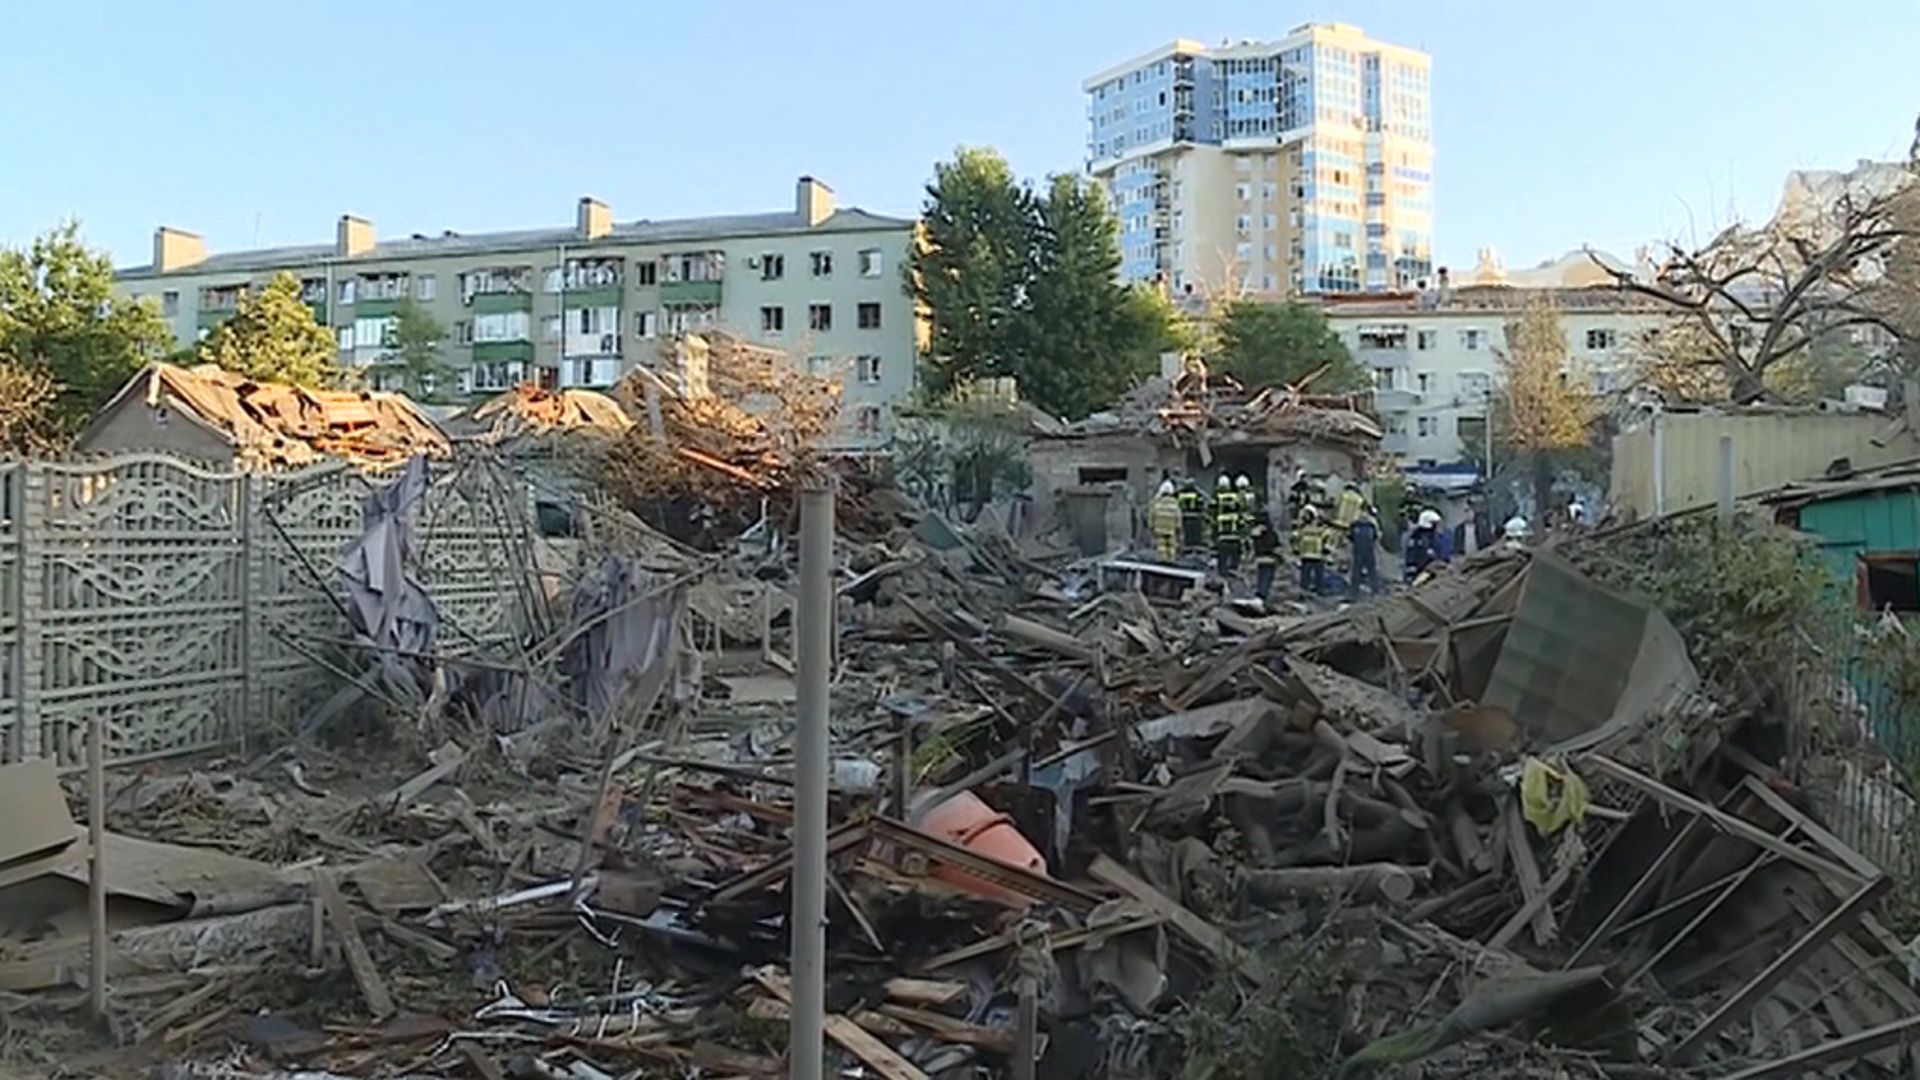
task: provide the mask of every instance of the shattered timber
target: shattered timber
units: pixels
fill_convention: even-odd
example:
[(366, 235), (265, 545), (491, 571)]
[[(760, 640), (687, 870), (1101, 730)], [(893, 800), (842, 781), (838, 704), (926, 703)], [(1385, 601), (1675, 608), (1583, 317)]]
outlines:
[[(1339, 610), (1299, 601), (1251, 611), (1201, 587), (1173, 600), (1103, 586), (1101, 562), (1011, 528), (995, 511), (961, 524), (854, 475), (839, 482), (828, 887), (828, 1064), (836, 1076), (925, 1077), (1768, 1077), (1910, 1075), (1920, 1004), (1886, 900), (1915, 882), (1841, 837), (1762, 704), (1725, 702), (1666, 615), (1580, 569), (1612, 536), (1479, 554), (1412, 588)], [(517, 445), (603, 407), (537, 397), (483, 414), (484, 436), (396, 470), (228, 476), (154, 459), (10, 466), (0, 477), (1, 643), (0, 718), (0, 1075), (202, 1078), (780, 1076), (793, 989), (789, 964), (796, 576), (788, 493), (800, 468), (786, 438), (658, 382), (580, 460), (624, 455), (626, 504), (583, 486), (571, 451)], [(89, 1023), (89, 889), (104, 895), (106, 1029)], [(96, 720), (107, 759), (95, 834), (80, 771)], [(725, 509), (666, 536), (660, 525), (691, 500)]]

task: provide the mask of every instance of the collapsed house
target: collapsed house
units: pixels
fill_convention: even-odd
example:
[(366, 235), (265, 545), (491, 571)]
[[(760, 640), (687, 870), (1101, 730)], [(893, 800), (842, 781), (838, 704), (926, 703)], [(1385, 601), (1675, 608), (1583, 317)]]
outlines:
[(154, 363), (135, 375), (103, 408), (75, 442), (75, 452), (83, 454), (159, 451), (203, 462), (257, 469), (297, 467), (335, 458), (370, 465), (393, 465), (415, 456), (444, 457), (450, 449), (445, 435), (411, 400), (397, 393), (311, 390), (284, 384), (258, 382), (209, 364), (187, 368)]
[(1116, 407), (1071, 424), (1035, 424), (1029, 452), (1034, 502), (1041, 530), (1065, 524), (1083, 554), (1100, 554), (1132, 546), (1139, 534), (1149, 500), (1165, 478), (1191, 478), (1210, 490), (1216, 477), (1247, 475), (1268, 506), (1284, 506), (1291, 486), (1298, 476), (1363, 478), (1383, 436), (1377, 421), (1362, 411), (1359, 397), (1306, 395), (1272, 387), (1252, 394), (1225, 380), (1210, 381), (1203, 371), (1190, 368), (1175, 375), (1155, 378), (1129, 394)]

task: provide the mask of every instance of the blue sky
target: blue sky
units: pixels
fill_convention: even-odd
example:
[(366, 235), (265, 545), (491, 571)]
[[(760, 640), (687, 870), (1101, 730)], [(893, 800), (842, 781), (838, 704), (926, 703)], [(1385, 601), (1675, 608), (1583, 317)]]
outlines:
[(1832, 6), (1775, 0), (1340, 2), (1316, 8), (1222, 0), (1202, 5), (1124, 0), (1072, 5), (1041, 0), (908, 4), (868, 0), (512, 3), (495, 0), (279, 4), (201, 0), (14, 0), (0, 5), (0, 243), (18, 244), (70, 214), (122, 263), (145, 262), (155, 224), (198, 230), (215, 250), (328, 240), (340, 212), (372, 217), (386, 236), (562, 224), (582, 193), (607, 200), (621, 220), (784, 208), (802, 172), (827, 180), (845, 203), (903, 215), (916, 211), (933, 162), (962, 144), (993, 144), (1025, 175), (1078, 169), (1085, 141), (1082, 77), (1173, 38), (1271, 38), (1308, 19), (1344, 21), (1434, 54), (1437, 255), (1443, 265), (1466, 266), (1488, 244), (1519, 267), (1589, 242), (1629, 256), (1634, 245), (1769, 211), (1786, 171), (1904, 155), (1920, 108), (1920, 1), (1862, 0)]

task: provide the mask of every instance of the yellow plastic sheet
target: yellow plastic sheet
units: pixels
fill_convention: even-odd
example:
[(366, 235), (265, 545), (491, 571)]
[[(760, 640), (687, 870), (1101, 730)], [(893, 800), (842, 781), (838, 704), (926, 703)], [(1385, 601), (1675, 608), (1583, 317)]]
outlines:
[(1530, 757), (1524, 762), (1521, 780), (1521, 797), (1524, 816), (1542, 836), (1551, 836), (1567, 826), (1583, 819), (1589, 803), (1588, 789), (1583, 780), (1569, 769), (1555, 767), (1538, 758)]

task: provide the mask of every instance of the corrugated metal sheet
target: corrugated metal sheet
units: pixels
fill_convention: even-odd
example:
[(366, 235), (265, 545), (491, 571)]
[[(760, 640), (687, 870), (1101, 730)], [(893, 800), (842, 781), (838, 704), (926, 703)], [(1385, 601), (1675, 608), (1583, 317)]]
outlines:
[[(1920, 441), (1904, 431), (1881, 447), (1872, 441), (1890, 428), (1891, 420), (1885, 415), (1810, 412), (1737, 414), (1669, 413), (1659, 418), (1664, 446), (1664, 510), (1669, 513), (1711, 504), (1717, 499), (1719, 439), (1726, 434), (1733, 438), (1736, 496), (1745, 497), (1794, 481), (1819, 478), (1835, 459), (1848, 458), (1855, 470), (1920, 457)], [(1614, 513), (1643, 519), (1655, 514), (1654, 431), (1647, 425), (1614, 437), (1609, 505)]]

